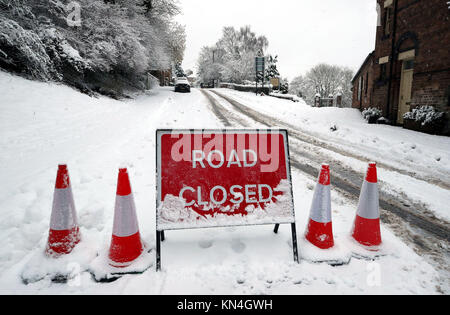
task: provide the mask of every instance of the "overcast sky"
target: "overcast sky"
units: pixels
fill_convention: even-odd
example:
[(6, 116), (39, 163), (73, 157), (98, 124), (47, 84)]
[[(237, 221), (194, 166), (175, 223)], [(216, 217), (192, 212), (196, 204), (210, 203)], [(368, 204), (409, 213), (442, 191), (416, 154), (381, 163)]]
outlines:
[(282, 76), (291, 79), (300, 74), (305, 74), (311, 67), (321, 62), (347, 66), (356, 71), (369, 53), (374, 49), (375, 41), (377, 16), (376, 9), (376, 0), (227, 0), (179, 0), (184, 13), (176, 19), (182, 24), (186, 26), (187, 38), (187, 47), (183, 66), (185, 70), (189, 69), (196, 70), (196, 63), (201, 47), (215, 44), (220, 37), (224, 26), (233, 26), (237, 28), (246, 25), (250, 25), (253, 31), (268, 38), (270, 44), (268, 50), (269, 54), (279, 55), (279, 70)]

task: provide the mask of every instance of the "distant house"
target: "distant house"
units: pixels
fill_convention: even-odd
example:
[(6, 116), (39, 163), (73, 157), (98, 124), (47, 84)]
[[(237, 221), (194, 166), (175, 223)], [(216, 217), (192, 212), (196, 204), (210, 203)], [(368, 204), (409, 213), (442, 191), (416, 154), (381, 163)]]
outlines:
[(394, 124), (403, 125), (403, 114), (418, 106), (425, 105), (434, 106), (437, 110), (447, 112), (447, 117), (450, 110), (450, 11), (446, 0), (377, 0), (378, 21), (375, 50), (368, 56), (357, 73), (353, 80), (353, 96), (352, 107), (362, 109), (369, 107), (377, 107), (383, 110), (384, 115)]
[(168, 70), (152, 70), (151, 69), (150, 74), (158, 79), (160, 83), (160, 86), (168, 86), (171, 84), (172, 78), (172, 70), (170, 69), (166, 69)]
[(372, 107), (373, 89), (373, 84), (374, 80), (373, 76), (374, 68), (374, 60), (375, 51), (368, 55), (361, 67), (358, 71), (354, 77), (352, 81), (353, 88), (352, 107), (362, 109)]

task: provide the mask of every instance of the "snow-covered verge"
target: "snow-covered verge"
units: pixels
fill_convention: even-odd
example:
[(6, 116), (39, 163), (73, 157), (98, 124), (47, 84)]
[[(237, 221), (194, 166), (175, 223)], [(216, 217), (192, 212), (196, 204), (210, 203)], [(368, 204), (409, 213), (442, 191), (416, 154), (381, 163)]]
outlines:
[[(424, 259), (417, 255), (386, 228), (381, 228), (384, 244), (379, 253), (366, 252), (348, 238), (357, 205), (335, 192), (332, 193), (334, 231), (336, 238), (336, 247), (329, 251), (318, 251), (304, 241), (303, 235), (307, 222), (315, 183), (299, 172), (293, 171), (294, 199), (301, 261), (298, 265), (292, 262), (291, 234), (288, 226), (282, 226), (278, 235), (273, 234), (272, 226), (224, 228), (167, 232), (162, 248), (162, 272), (156, 273), (153, 267), (138, 275), (127, 275), (112, 283), (96, 283), (89, 271), (101, 263), (93, 256), (106, 252), (111, 238), (118, 166), (128, 166), (135, 198), (141, 234), (150, 249), (155, 247), (155, 128), (217, 128), (223, 126), (209, 110), (207, 100), (195, 89), (189, 94), (174, 94), (171, 89), (159, 89), (136, 99), (122, 102), (104, 98), (91, 98), (64, 86), (29, 81), (0, 72), (0, 214), (0, 294), (22, 293), (61, 294), (183, 294), (360, 294), (364, 293), (385, 294), (427, 294), (450, 292), (448, 283)], [(81, 232), (82, 240), (73, 253), (63, 259), (50, 261), (42, 255), (47, 239), (57, 163), (68, 163)], [(43, 271), (70, 270), (81, 273), (68, 283), (53, 283), (49, 277), (27, 285), (22, 280), (36, 275)], [(319, 261), (340, 261), (348, 264), (335, 267)]]
[[(450, 221), (450, 195), (447, 189), (435, 185), (436, 181), (441, 181), (448, 185), (450, 176), (450, 137), (435, 136), (386, 125), (368, 125), (357, 109), (345, 108), (318, 108), (310, 107), (302, 101), (298, 103), (288, 102), (284, 100), (258, 96), (249, 93), (245, 93), (221, 88), (220, 92), (232, 97), (258, 111), (280, 119), (306, 134), (311, 135), (332, 146), (355, 155), (405, 171), (403, 175), (389, 169), (383, 170), (383, 176), (381, 180), (389, 185), (386, 189), (388, 192), (405, 194), (414, 201), (425, 203), (428, 207), (437, 217)], [(333, 157), (342, 163), (360, 172), (364, 172), (367, 165), (353, 158), (334, 153)], [(405, 175), (409, 173), (418, 175), (421, 180)]]
[(301, 100), (298, 96), (291, 94), (285, 94), (272, 92), (268, 95), (270, 96), (282, 99), (290, 100), (294, 102), (300, 102)]

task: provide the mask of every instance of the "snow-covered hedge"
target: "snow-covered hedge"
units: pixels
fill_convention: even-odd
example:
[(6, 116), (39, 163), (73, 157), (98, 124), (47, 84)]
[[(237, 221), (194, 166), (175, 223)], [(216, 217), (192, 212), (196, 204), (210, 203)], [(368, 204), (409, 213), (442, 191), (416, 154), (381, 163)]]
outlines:
[[(219, 87), (223, 88), (227, 88), (232, 89), (243, 92), (256, 92), (256, 84), (248, 85), (241, 84), (227, 83), (220, 83)], [(263, 89), (261, 85), (258, 85), (258, 90), (259, 92), (263, 92), (264, 94), (269, 95), (270, 91), (270, 87), (266, 85)]]
[(406, 112), (408, 113), (404, 114), (403, 118), (409, 120), (413, 120), (417, 122), (420, 122), (422, 126), (424, 126), (434, 124), (441, 124), (443, 121), (445, 117), (445, 113), (436, 111), (436, 109), (432, 106), (421, 106), (416, 108), (415, 108), (410, 112)]
[(46, 51), (58, 73), (61, 80), (65, 77), (68, 79), (69, 71), (74, 75), (75, 74), (82, 76), (85, 71), (91, 68), (90, 63), (88, 61), (81, 57), (79, 51), (72, 46), (56, 28), (47, 28), (40, 31), (39, 35), (45, 47)]
[(122, 96), (128, 91), (145, 89), (147, 85), (147, 73), (152, 69), (168, 70), (177, 56), (182, 55), (185, 46), (184, 29), (172, 19), (180, 10), (176, 0), (152, 1), (144, 2), (140, 0), (127, 1), (81, 0), (75, 1), (81, 7), (80, 25), (70, 25), (69, 20), (74, 13), (66, 0), (39, 1), (21, 0), (0, 0), (0, 69), (18, 73), (39, 80), (51, 80), (62, 81), (87, 92), (96, 91), (104, 94)]
[(42, 80), (49, 80), (53, 78), (55, 73), (52, 60), (51, 60), (46, 51), (45, 46), (38, 35), (35, 32), (25, 29), (16, 22), (7, 18), (0, 18), (0, 45), (2, 52), (2, 57), (0, 60), (0, 68), (2, 65), (9, 70), (17, 71), (26, 68), (28, 73), (32, 75), (35, 78)]

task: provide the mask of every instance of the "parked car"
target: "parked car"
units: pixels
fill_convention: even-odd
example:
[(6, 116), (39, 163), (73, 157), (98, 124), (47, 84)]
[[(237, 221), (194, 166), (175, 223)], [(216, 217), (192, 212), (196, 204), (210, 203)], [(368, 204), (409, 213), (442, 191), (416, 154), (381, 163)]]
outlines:
[(175, 92), (186, 92), (190, 93), (191, 91), (191, 86), (187, 78), (183, 77), (180, 77), (175, 79)]

